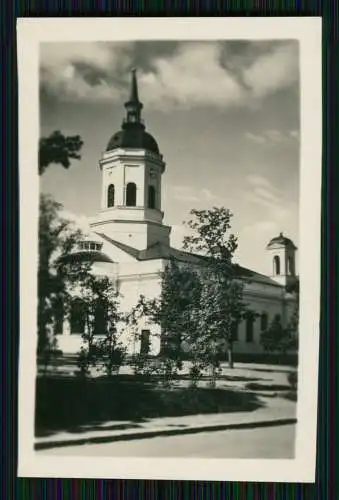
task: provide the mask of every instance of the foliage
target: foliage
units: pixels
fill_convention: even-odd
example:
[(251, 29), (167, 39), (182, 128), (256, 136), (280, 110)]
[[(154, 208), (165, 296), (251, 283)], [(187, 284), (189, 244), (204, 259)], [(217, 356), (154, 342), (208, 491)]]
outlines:
[(54, 348), (53, 325), (54, 312), (56, 303), (64, 293), (64, 283), (57, 272), (56, 264), (58, 256), (66, 251), (70, 251), (78, 241), (81, 235), (81, 231), (74, 229), (72, 223), (61, 216), (62, 205), (56, 202), (51, 196), (42, 194), (40, 197), (39, 230), (38, 229), (39, 243), (38, 285), (38, 354), (45, 356)]
[[(134, 345), (141, 340), (140, 323), (141, 319), (152, 315), (152, 301), (146, 299), (144, 295), (140, 295), (138, 302), (124, 318), (126, 328), (131, 338), (131, 340)], [(148, 338), (148, 344), (145, 350), (133, 353), (130, 361), (135, 375), (142, 375), (146, 377), (151, 376), (154, 371), (153, 363), (149, 356), (150, 340)]]
[(187, 340), (191, 330), (195, 328), (194, 323), (194, 312), (199, 305), (201, 288), (200, 278), (196, 269), (184, 263), (179, 263), (173, 259), (168, 262), (162, 276), (162, 285), (161, 300), (153, 305), (153, 320), (161, 325), (162, 337), (162, 354), (170, 359), (175, 360), (179, 363), (181, 360), (181, 346), (183, 341)]
[(185, 224), (193, 233), (184, 238), (184, 248), (196, 253), (203, 252), (206, 258), (200, 272), (200, 297), (199, 304), (194, 313), (195, 323), (195, 328), (190, 331), (189, 343), (192, 347), (194, 380), (196, 380), (199, 372), (206, 368), (210, 370), (211, 377), (210, 382), (213, 387), (216, 382), (216, 378), (220, 370), (220, 360), (226, 348), (228, 352), (230, 367), (233, 367), (233, 346), (235, 329), (248, 311), (247, 306), (243, 300), (244, 281), (237, 276), (237, 267), (232, 262), (234, 253), (237, 248), (237, 238), (230, 232), (232, 214), (228, 209), (215, 207), (209, 210), (200, 210), (192, 209), (191, 214), (192, 218)]
[(88, 375), (92, 367), (103, 368), (108, 377), (118, 373), (126, 358), (126, 349), (120, 340), (119, 325), (123, 318), (119, 310), (119, 295), (109, 277), (96, 276), (91, 272), (91, 268), (85, 264), (76, 266), (70, 265), (63, 267), (62, 271), (68, 280), (68, 306), (70, 310), (75, 300), (80, 300), (85, 326), (85, 330), (82, 335), (82, 345), (78, 357), (78, 365), (83, 375)]
[(292, 370), (294, 371), (289, 372), (287, 377), (288, 379), (289, 384), (291, 385), (292, 390), (297, 390), (298, 382), (298, 371), (296, 370)]
[(54, 131), (50, 136), (41, 138), (39, 142), (39, 175), (43, 174), (48, 166), (53, 163), (60, 164), (67, 169), (71, 166), (71, 159), (75, 159), (79, 160), (81, 157), (79, 153), (82, 147), (83, 143), (79, 135), (71, 136), (65, 136), (59, 131)]
[(184, 237), (183, 244), (183, 248), (191, 252), (201, 253), (209, 257), (216, 259), (219, 263), (230, 262), (238, 245), (237, 239), (233, 234), (229, 234), (231, 227), (231, 219), (233, 215), (230, 210), (223, 207), (220, 208), (214, 207), (212, 209), (206, 210), (201, 210), (193, 209), (189, 212), (192, 218), (185, 222), (185, 224), (192, 234)]
[(288, 324), (284, 328), (281, 323), (279, 317), (274, 318), (266, 331), (262, 332), (261, 338), (261, 342), (266, 352), (273, 352), (285, 354), (289, 351), (298, 349), (299, 341), (299, 283), (296, 279), (294, 283), (289, 285), (286, 291), (293, 296), (295, 303), (294, 311), (289, 320)]
[(291, 349), (292, 342), (292, 338), (291, 334), (290, 329), (283, 326), (279, 317), (275, 317), (269, 326), (266, 330), (262, 332), (261, 337), (261, 343), (265, 351), (271, 353), (275, 352), (283, 354), (286, 354), (287, 351)]

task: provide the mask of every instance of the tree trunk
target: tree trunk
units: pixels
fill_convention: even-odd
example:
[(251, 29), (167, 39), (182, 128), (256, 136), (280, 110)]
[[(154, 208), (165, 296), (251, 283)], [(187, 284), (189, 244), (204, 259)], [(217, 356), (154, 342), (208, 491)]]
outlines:
[(227, 347), (227, 355), (229, 366), (229, 368), (233, 369), (234, 365), (233, 360), (233, 344), (230, 342), (228, 342)]

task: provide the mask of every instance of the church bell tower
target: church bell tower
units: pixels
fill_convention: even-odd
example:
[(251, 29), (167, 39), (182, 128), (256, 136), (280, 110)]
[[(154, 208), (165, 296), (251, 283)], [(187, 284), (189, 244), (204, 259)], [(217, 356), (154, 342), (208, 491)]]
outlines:
[(164, 225), (161, 201), (161, 190), (162, 176), (165, 170), (165, 164), (157, 143), (151, 134), (146, 132), (144, 123), (141, 117), (143, 106), (139, 99), (136, 71), (134, 68), (131, 73), (130, 95), (128, 100), (125, 104), (126, 114), (121, 126), (121, 130), (113, 134), (99, 163), (102, 179), (101, 209), (91, 224), (93, 230), (102, 233), (111, 238), (139, 250), (143, 250), (158, 242), (169, 246), (170, 227)]
[(267, 247), (271, 261), (271, 270), (269, 274), (271, 278), (282, 286), (287, 287), (295, 283), (297, 279), (296, 270), (296, 253), (297, 249), (292, 240), (288, 238), (281, 232), (278, 236), (270, 240)]

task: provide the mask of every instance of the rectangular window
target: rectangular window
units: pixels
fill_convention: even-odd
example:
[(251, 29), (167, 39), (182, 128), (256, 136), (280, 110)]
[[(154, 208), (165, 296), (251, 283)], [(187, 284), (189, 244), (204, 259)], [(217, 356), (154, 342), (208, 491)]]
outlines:
[(268, 326), (268, 315), (265, 313), (264, 312), (261, 316), (261, 331), (266, 331)]
[(231, 328), (231, 332), (232, 340), (234, 341), (238, 341), (238, 337), (239, 337), (238, 333), (239, 329), (239, 325), (238, 323), (234, 323)]
[(148, 355), (150, 348), (150, 330), (146, 329), (144, 329), (141, 331), (141, 335), (140, 354)]
[(62, 334), (63, 332), (64, 310), (63, 304), (62, 300), (58, 300), (55, 305), (54, 326), (54, 333), (57, 335)]
[(86, 316), (85, 309), (84, 305), (81, 300), (75, 299), (72, 304), (71, 309), (70, 326), (71, 334), (83, 334), (85, 330), (85, 326)]
[(247, 343), (251, 343), (253, 342), (254, 326), (254, 320), (252, 317), (248, 317), (246, 321), (246, 341)]

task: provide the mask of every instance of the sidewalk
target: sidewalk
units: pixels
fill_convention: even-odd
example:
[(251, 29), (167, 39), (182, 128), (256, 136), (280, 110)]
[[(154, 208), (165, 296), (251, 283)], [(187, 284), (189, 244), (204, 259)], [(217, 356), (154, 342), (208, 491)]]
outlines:
[(296, 404), (280, 398), (262, 398), (265, 403), (266, 407), (250, 412), (244, 412), (205, 414), (176, 417), (169, 417), (150, 419), (141, 423), (128, 421), (112, 421), (97, 425), (82, 426), (77, 432), (62, 432), (46, 437), (35, 439), (35, 450), (45, 450), (56, 447), (73, 446), (95, 443), (101, 443), (137, 439), (143, 439), (158, 436), (164, 436), (233, 429), (264, 427), (275, 425), (284, 425), (296, 423)]

